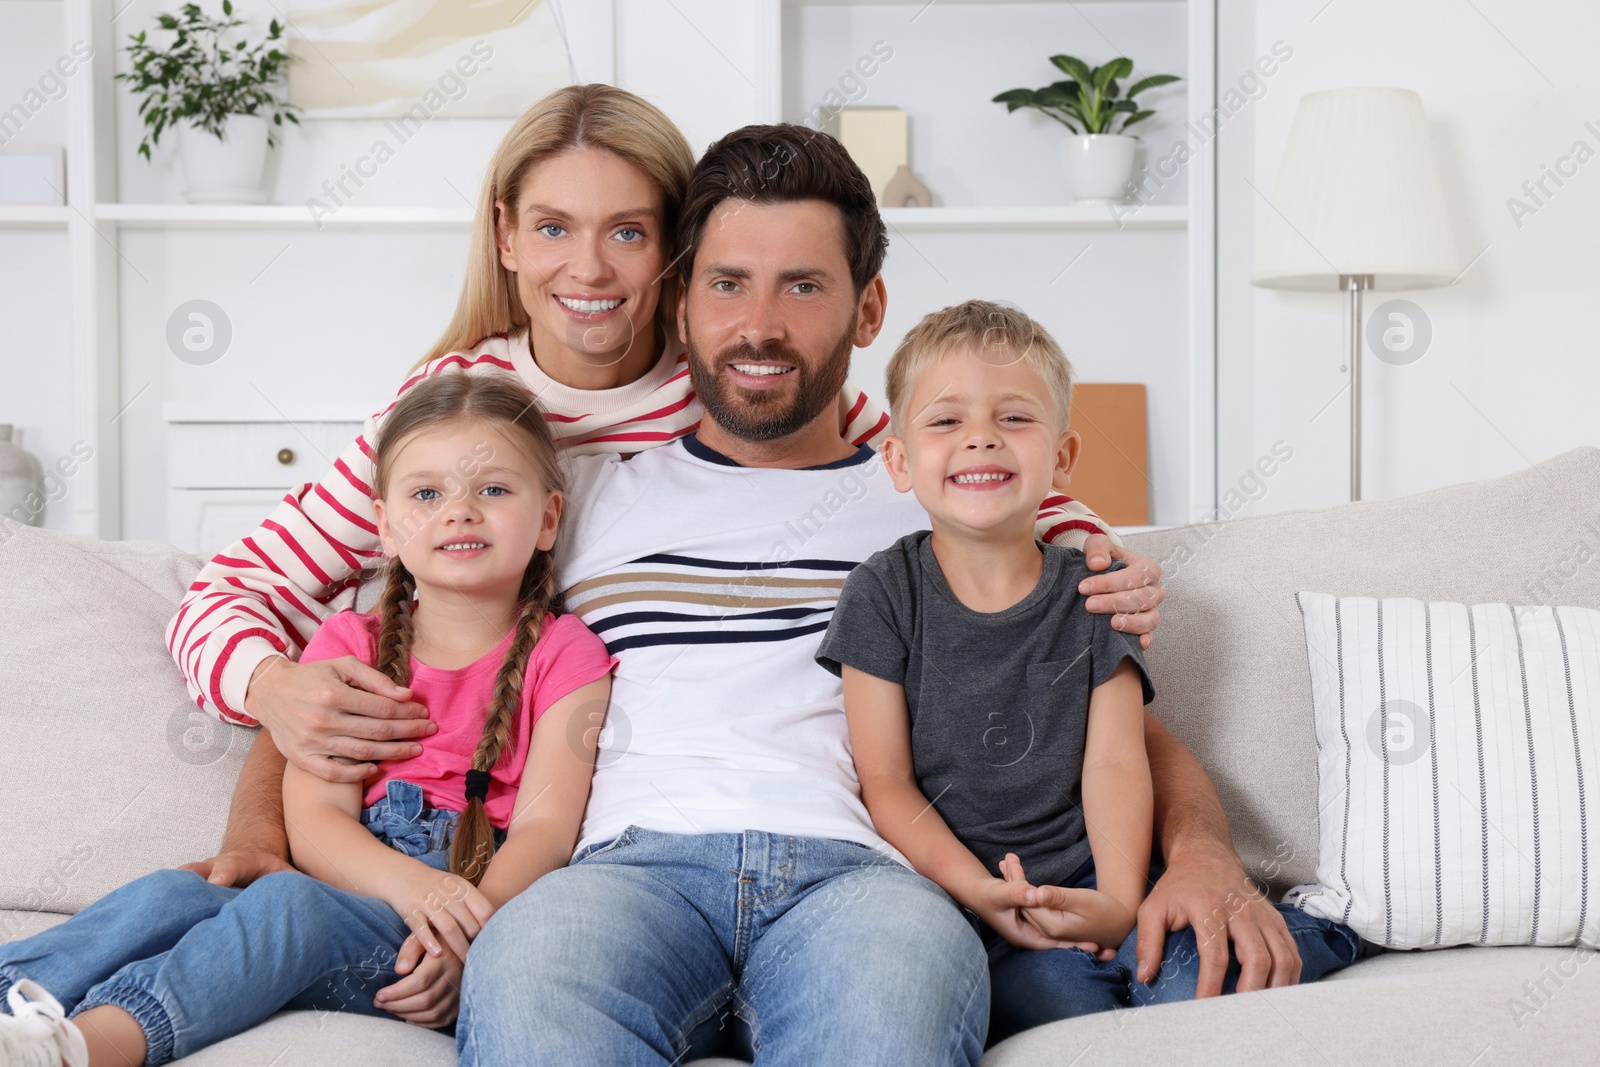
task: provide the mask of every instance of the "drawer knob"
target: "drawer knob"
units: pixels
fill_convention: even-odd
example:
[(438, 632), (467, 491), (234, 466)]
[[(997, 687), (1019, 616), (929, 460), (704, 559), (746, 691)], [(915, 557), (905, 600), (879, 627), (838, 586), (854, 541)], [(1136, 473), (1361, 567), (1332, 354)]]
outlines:
[(277, 454), (277, 459), (279, 463), (286, 466), (291, 465), (295, 462), (295, 454), (293, 450), (289, 448), (281, 448)]

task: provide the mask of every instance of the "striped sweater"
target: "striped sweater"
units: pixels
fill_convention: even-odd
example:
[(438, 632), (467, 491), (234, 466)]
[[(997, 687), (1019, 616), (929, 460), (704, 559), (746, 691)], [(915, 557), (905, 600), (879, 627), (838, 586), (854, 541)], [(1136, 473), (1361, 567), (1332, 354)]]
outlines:
[[(373, 445), (391, 403), (368, 418), (361, 433), (319, 482), (303, 484), (290, 491), (260, 526), (213, 557), (198, 573), (166, 630), (166, 642), (198, 706), (224, 722), (259, 725), (244, 709), (245, 693), (256, 665), (273, 654), (296, 658), (324, 619), (353, 605), (361, 580), (384, 562), (373, 506)], [(635, 453), (682, 438), (698, 425), (704, 410), (690, 383), (687, 353), (675, 337), (649, 372), (631, 384), (604, 390), (578, 390), (555, 381), (536, 366), (523, 333), (488, 337), (470, 351), (447, 354), (424, 365), (401, 385), (395, 401), (417, 382), (440, 373), (503, 374), (512, 376), (541, 401), (559, 446), (566, 454)], [(1109, 531), (1093, 512), (1065, 495), (1053, 494), (1041, 504), (1038, 537), (1077, 548), (1090, 533)], [(849, 382), (839, 399), (842, 433), (850, 442), (878, 448), (888, 432), (888, 415)]]

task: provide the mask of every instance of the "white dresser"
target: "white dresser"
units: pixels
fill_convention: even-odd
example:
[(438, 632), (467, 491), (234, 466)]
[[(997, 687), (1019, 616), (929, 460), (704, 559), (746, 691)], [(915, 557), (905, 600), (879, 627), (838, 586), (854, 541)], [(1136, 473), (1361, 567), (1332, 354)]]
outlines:
[(227, 410), (218, 406), (174, 401), (162, 406), (167, 430), (168, 478), (168, 540), (187, 551), (209, 557), (259, 526), (292, 487), (322, 479), (339, 455), (362, 431), (365, 415), (340, 407), (310, 408), (264, 417), (260, 410)]

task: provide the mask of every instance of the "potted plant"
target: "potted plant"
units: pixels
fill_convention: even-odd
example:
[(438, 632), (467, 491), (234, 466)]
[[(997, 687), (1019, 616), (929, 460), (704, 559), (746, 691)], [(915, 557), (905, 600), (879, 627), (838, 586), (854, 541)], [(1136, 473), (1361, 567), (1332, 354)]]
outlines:
[(992, 101), (1005, 104), (1009, 113), (1025, 107), (1035, 108), (1066, 126), (1074, 134), (1064, 142), (1064, 168), (1075, 199), (1115, 201), (1124, 198), (1132, 174), (1137, 138), (1126, 133), (1127, 128), (1150, 117), (1155, 111), (1141, 108), (1134, 98), (1143, 91), (1181, 80), (1178, 76), (1167, 74), (1152, 75), (1137, 81), (1123, 93), (1120, 82), (1134, 71), (1133, 60), (1121, 56), (1095, 69), (1072, 55), (1054, 55), (1050, 61), (1069, 78), (1038, 89), (1015, 88), (996, 95)]
[(143, 97), (139, 110), (147, 132), (137, 151), (148, 160), (163, 131), (176, 126), (186, 185), (185, 197), (192, 203), (255, 203), (264, 200), (261, 184), (266, 150), (277, 142), (273, 131), (286, 120), (298, 124), (298, 108), (281, 98), (290, 56), (277, 46), (284, 31), (274, 18), (264, 41), (251, 42), (235, 32), (245, 21), (235, 16), (231, 0), (222, 0), (222, 18), (207, 17), (196, 3), (184, 4), (177, 14), (158, 15), (159, 28), (176, 34), (164, 47), (149, 42), (144, 31), (130, 36), (127, 49), (132, 69), (115, 75)]

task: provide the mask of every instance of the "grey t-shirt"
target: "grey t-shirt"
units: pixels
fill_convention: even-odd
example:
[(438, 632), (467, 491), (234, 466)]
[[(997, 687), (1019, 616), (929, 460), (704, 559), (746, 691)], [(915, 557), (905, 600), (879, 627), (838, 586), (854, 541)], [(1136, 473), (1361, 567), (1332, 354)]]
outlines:
[(1033, 885), (1061, 884), (1090, 856), (1081, 803), (1081, 773), (1090, 693), (1129, 658), (1140, 672), (1146, 704), (1154, 695), (1137, 637), (1111, 629), (1111, 615), (1088, 613), (1076, 587), (1089, 574), (1082, 552), (1037, 542), (1045, 557), (1040, 582), (1021, 602), (995, 614), (975, 611), (961, 603), (946, 582), (933, 551), (929, 530), (907, 535), (855, 568), (846, 581), (816, 659), (836, 675), (844, 664), (903, 686), (911, 723), (912, 755), (917, 783), (955, 835), (996, 875), (1007, 851), (1017, 853)]

